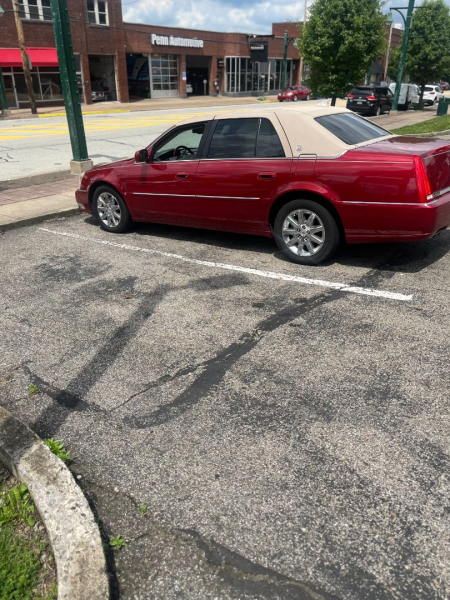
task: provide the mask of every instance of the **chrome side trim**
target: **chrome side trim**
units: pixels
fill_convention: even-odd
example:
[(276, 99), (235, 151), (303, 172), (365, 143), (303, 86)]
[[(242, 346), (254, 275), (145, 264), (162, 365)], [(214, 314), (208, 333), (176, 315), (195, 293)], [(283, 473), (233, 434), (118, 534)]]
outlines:
[(217, 198), (224, 199), (228, 199), (257, 200), (261, 199), (258, 197), (239, 197), (217, 196), (196, 195), (174, 194), (154, 193), (134, 192), (133, 191), (133, 195), (143, 195), (158, 196), (181, 197), (189, 197), (208, 198), (212, 199)]
[(133, 192), (133, 195), (141, 195), (158, 196), (162, 196), (177, 197), (181, 196), (186, 197), (196, 197), (195, 195), (175, 194), (152, 193), (137, 192)]
[(399, 206), (414, 206), (423, 205), (423, 203), (409, 203), (387, 202), (379, 202), (373, 201), (375, 202), (357, 201), (343, 201), (344, 204), (350, 204), (369, 205), (367, 206), (376, 205), (384, 205), (388, 206), (392, 205)]

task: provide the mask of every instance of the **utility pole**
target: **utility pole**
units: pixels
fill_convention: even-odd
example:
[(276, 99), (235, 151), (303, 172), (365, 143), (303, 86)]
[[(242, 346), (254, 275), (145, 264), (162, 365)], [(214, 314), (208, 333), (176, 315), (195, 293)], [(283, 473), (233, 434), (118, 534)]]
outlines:
[(284, 90), (286, 85), (286, 74), (287, 60), (288, 38), (288, 32), (289, 31), (285, 30), (284, 37), (284, 45), (283, 60), (282, 64), (281, 85), (281, 90)]
[[(409, 0), (406, 19), (406, 21), (402, 14), (405, 24), (405, 29), (402, 42), (402, 47), (397, 76), (396, 85), (393, 102), (392, 109), (394, 111), (398, 110), (398, 102), (400, 94), (404, 68), (406, 59), (407, 49), (408, 43), (415, 0)], [(390, 10), (396, 10), (394, 7)]]
[(73, 156), (71, 163), (71, 170), (73, 174), (81, 174), (93, 167), (93, 161), (89, 159), (87, 149), (81, 106), (78, 89), (69, 18), (67, 0), (51, 0), (52, 17), (64, 100)]
[(5, 84), (1, 67), (0, 65), (0, 98), (2, 105), (2, 115), (5, 117), (11, 116), (11, 111), (9, 108), (7, 99), (6, 90)]
[(19, 45), (21, 54), (24, 76), (32, 114), (37, 114), (36, 102), (35, 100), (32, 82), (30, 72), (28, 56), (26, 50), (22, 23), (19, 11), (19, 6), (17, 0), (12, 0), (14, 14), (17, 31)]
[[(304, 0), (304, 13), (303, 24), (302, 35), (304, 34), (306, 25), (307, 15), (307, 0)], [(300, 79), (299, 84), (301, 85), (303, 82), (303, 67), (304, 69), (303, 61), (303, 57), (301, 54), (300, 59), (300, 64), (299, 68), (300, 72)]]

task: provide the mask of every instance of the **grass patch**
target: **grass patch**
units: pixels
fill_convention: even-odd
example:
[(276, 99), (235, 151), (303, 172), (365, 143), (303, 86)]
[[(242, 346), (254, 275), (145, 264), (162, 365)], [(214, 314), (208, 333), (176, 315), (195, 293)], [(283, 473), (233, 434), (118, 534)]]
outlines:
[(43, 524), (41, 523), (38, 515), (34, 515), (34, 506), (25, 485), (17, 483), (11, 475), (0, 464), (0, 600), (57, 600), (56, 566)]
[(70, 451), (65, 450), (64, 443), (59, 441), (59, 440), (52, 438), (42, 440), (48, 447), (51, 451), (53, 453), (64, 462), (71, 460)]
[(413, 125), (391, 130), (394, 134), (413, 134), (428, 133), (444, 131), (450, 129), (450, 115), (445, 115)]

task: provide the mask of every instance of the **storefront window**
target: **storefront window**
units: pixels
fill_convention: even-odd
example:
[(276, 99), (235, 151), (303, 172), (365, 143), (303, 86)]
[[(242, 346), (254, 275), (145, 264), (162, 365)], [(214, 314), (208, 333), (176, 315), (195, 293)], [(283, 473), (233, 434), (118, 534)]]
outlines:
[[(39, 101), (44, 100), (59, 100), (63, 98), (60, 75), (57, 67), (41, 67), (33, 69), (31, 76), (35, 100)], [(21, 69), (12, 68), (11, 88), (15, 90), (18, 102), (29, 102), (29, 98), (24, 75)]]
[[(25, 76), (21, 73), (15, 73), (14, 76), (16, 90), (17, 96), (19, 102), (28, 102), (29, 100), (28, 93), (25, 81)], [(39, 77), (37, 73), (33, 73), (31, 76), (32, 81), (35, 100), (41, 100), (42, 98), (39, 83)]]
[[(281, 85), (282, 59), (270, 59), (267, 63), (251, 62), (249, 58), (229, 57), (226, 60), (226, 92), (231, 93), (256, 92), (265, 92), (279, 90)], [(292, 61), (287, 59), (286, 68), (286, 85), (290, 85), (291, 81)]]

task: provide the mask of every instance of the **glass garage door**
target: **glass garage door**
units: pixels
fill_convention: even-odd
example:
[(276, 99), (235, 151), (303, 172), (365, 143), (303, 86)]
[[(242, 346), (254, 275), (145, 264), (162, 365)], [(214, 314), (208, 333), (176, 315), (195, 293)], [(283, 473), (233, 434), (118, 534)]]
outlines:
[(151, 98), (172, 97), (179, 97), (178, 76), (178, 60), (177, 55), (163, 54), (154, 54), (149, 57), (150, 62), (151, 84)]

